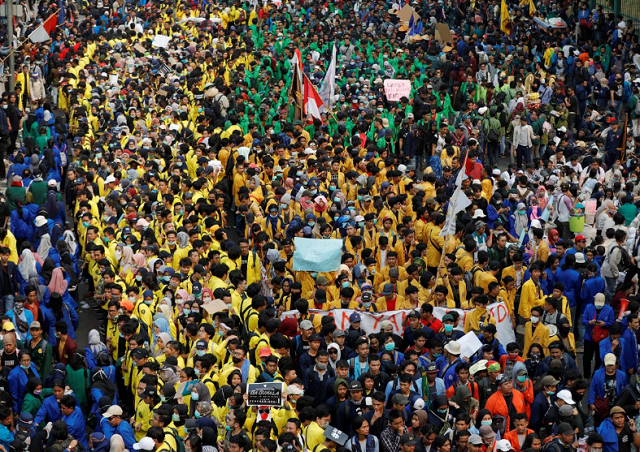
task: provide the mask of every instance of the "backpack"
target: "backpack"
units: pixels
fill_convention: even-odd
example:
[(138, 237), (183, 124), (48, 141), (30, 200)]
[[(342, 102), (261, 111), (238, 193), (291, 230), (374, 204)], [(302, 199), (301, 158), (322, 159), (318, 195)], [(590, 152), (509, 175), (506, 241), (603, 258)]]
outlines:
[[(254, 367), (257, 366), (256, 355), (256, 350), (258, 350), (262, 347), (264, 346), (269, 347), (269, 342), (264, 339), (261, 339), (256, 343), (256, 347), (251, 348), (249, 351), (249, 359), (251, 363)], [(257, 336), (256, 332), (252, 334)], [(248, 343), (247, 341), (247, 345), (248, 347)]]
[[(177, 450), (172, 452), (185, 452), (184, 440), (180, 437), (178, 435), (176, 430), (172, 428), (170, 428), (168, 433), (174, 440), (177, 446)], [(168, 444), (167, 446), (171, 449), (172, 449)]]
[(465, 272), (464, 275), (464, 281), (466, 285), (469, 295), (470, 293), (470, 289), (474, 286), (473, 282), (475, 273), (481, 269), (477, 268), (473, 268), (470, 270)]
[(630, 264), (630, 259), (628, 253), (625, 249), (618, 245), (615, 245), (611, 250), (608, 256), (607, 257), (607, 261), (609, 261), (612, 253), (616, 248), (620, 248), (622, 256), (621, 259), (619, 266), (624, 268), (628, 268)]
[(487, 137), (488, 141), (495, 143), (500, 141), (500, 121), (494, 118), (490, 118), (488, 122), (489, 129), (488, 127)]
[(285, 232), (288, 239), (293, 239), (293, 229), (297, 226), (298, 226), (302, 227), (303, 223), (303, 222), (299, 215), (296, 215), (291, 221), (287, 227)]

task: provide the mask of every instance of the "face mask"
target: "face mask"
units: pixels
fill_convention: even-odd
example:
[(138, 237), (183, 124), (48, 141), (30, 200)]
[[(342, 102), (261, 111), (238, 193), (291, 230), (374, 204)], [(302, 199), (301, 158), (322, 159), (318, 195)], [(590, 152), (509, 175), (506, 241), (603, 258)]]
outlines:
[(546, 391), (547, 395), (551, 396), (555, 394), (555, 392), (553, 391)]
[(301, 177), (303, 175), (302, 171), (297, 171), (296, 174), (296, 176)]
[[(160, 396), (161, 402), (167, 402), (167, 398), (164, 396)], [(179, 416), (175, 414), (174, 414), (174, 416)]]
[(453, 331), (453, 325), (444, 325), (445, 332), (449, 333)]
[(172, 420), (175, 422), (179, 422), (180, 418), (180, 416), (179, 415), (174, 413), (173, 415), (172, 413)]
[(232, 360), (234, 364), (238, 364), (244, 360), (238, 357), (233, 356), (232, 359)]
[(185, 315), (189, 315), (191, 312), (191, 310), (189, 309), (183, 309), (183, 311)]
[(348, 282), (343, 282), (341, 285), (342, 288), (346, 288), (350, 286), (350, 283)]
[(363, 302), (363, 306), (368, 309), (369, 307), (370, 309), (371, 303), (371, 302)]
[(316, 195), (317, 194), (317, 190), (315, 189), (314, 189), (310, 191), (312, 195)]
[(481, 423), (481, 425), (488, 425), (488, 426), (492, 425), (492, 420), (482, 420)]
[(435, 353), (432, 355), (436, 358), (438, 358), (442, 355), (439, 353)]
[(448, 410), (447, 409), (443, 410), (439, 409), (436, 411), (441, 414), (446, 414)]
[(28, 370), (29, 368), (29, 366), (20, 365), (20, 367), (24, 370)]
[(604, 307), (602, 306), (595, 305), (596, 309), (597, 310), (599, 311), (600, 310)]
[(201, 371), (198, 369), (194, 368), (194, 373), (197, 374), (195, 375), (199, 377), (201, 375)]
[(388, 351), (394, 351), (395, 347), (395, 343), (392, 342), (385, 345), (385, 349)]
[(40, 395), (42, 392), (42, 390), (34, 390), (34, 395)]
[(176, 241), (167, 241), (167, 244), (171, 246), (175, 245), (176, 243)]
[(288, 205), (283, 203), (281, 203), (280, 206), (281, 209), (286, 210), (288, 207)]
[(317, 363), (316, 366), (319, 369), (317, 370), (323, 371), (327, 369), (327, 364), (323, 363)]
[(533, 316), (532, 314), (531, 318), (531, 322), (535, 324), (539, 322), (539, 317), (537, 316)]
[(196, 350), (196, 355), (199, 356), (204, 356), (206, 352), (205, 350)]
[(201, 417), (200, 413), (196, 410), (194, 413), (194, 415), (195, 419), (199, 419)]
[(338, 222), (337, 221), (339, 220), (339, 216), (334, 216), (334, 221)]
[(315, 222), (310, 222), (307, 224), (311, 227), (314, 227), (315, 226)]
[(90, 226), (90, 222), (83, 221), (82, 223), (85, 228)]
[(142, 276), (138, 275), (135, 277), (136, 281), (140, 282), (142, 280)]
[(115, 254), (116, 260), (120, 260), (122, 256), (122, 253), (120, 251), (116, 251)]
[(526, 381), (526, 376), (517, 376), (517, 378), (518, 382), (523, 383)]

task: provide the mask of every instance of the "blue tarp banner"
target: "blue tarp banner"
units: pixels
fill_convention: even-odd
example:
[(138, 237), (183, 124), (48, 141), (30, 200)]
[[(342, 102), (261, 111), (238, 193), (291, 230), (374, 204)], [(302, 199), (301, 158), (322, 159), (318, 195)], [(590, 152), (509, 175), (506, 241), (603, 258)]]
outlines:
[(342, 253), (343, 241), (340, 239), (318, 239), (294, 238), (294, 244), (295, 248), (292, 267), (294, 271), (325, 272), (335, 271), (339, 269)]

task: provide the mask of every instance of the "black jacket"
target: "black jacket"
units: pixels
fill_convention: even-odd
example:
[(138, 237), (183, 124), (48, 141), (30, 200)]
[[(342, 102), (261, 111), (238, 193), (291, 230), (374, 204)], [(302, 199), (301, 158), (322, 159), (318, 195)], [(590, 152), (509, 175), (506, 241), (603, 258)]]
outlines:
[[(19, 284), (17, 276), (17, 265), (9, 260), (5, 272), (5, 267), (0, 267), (0, 292), (1, 296), (11, 295), (15, 295), (19, 290)], [(10, 290), (7, 294), (4, 288), (8, 284)]]

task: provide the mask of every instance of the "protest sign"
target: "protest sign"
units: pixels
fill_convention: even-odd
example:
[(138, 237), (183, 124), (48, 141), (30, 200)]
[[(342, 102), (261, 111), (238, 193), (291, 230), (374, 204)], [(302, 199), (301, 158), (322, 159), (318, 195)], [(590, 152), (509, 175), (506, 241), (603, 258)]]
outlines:
[(445, 23), (437, 23), (435, 33), (435, 38), (438, 42), (447, 44), (448, 43), (452, 43), (453, 40), (449, 26)]
[(151, 45), (154, 47), (167, 48), (171, 38), (170, 36), (160, 35), (155, 35)]
[(339, 239), (333, 239), (323, 240), (300, 238), (295, 238), (294, 243), (295, 247), (292, 267), (293, 271), (327, 272), (339, 270), (342, 254), (343, 241)]
[(482, 346), (482, 344), (475, 333), (469, 332), (462, 337), (457, 341), (460, 345), (462, 351), (461, 356), (470, 357), (474, 355)]
[(265, 383), (251, 383), (247, 385), (247, 393), (248, 395), (247, 406), (281, 406), (282, 402), (283, 382), (267, 382)]
[[(317, 310), (311, 310), (309, 311), (320, 316), (329, 315), (334, 316), (336, 325), (339, 329), (346, 330), (350, 326), (349, 319), (350, 315), (354, 312), (359, 312), (361, 319), (361, 328), (368, 334), (380, 332), (380, 323), (385, 320), (389, 320), (394, 328), (394, 333), (398, 334), (402, 334), (403, 330), (403, 322), (410, 310), (391, 311), (376, 313), (362, 312), (351, 309), (334, 309), (329, 312)], [(505, 345), (515, 341), (515, 333), (512, 327), (511, 319), (506, 306), (503, 302), (489, 304), (486, 309), (496, 320), (496, 324), (497, 332), (496, 336), (501, 343)], [(464, 327), (465, 316), (474, 310), (451, 309), (442, 307), (434, 307), (433, 315), (440, 320), (447, 312), (456, 311), (459, 315), (459, 322), (455, 329), (463, 331)], [(299, 313), (295, 310), (283, 312), (281, 318), (297, 317)]]
[(385, 79), (384, 84), (385, 94), (388, 101), (399, 101), (403, 97), (409, 97), (411, 92), (411, 84), (410, 80), (396, 79)]

